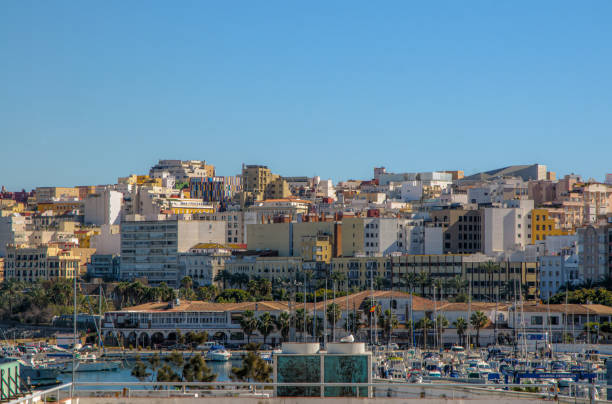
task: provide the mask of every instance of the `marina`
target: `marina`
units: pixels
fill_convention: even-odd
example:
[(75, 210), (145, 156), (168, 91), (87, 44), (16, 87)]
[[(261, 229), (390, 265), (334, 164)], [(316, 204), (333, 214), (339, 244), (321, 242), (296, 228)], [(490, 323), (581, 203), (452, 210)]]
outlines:
[[(258, 352), (259, 357), (273, 366), (280, 366), (279, 358), (295, 355), (318, 355), (322, 358), (332, 357), (335, 352), (354, 353), (368, 358), (369, 369), (361, 383), (370, 383), (369, 391), (363, 390), (359, 395), (375, 396), (383, 393), (390, 397), (411, 396), (413, 390), (420, 388), (438, 391), (454, 390), (453, 385), (460, 391), (471, 389), (490, 389), (529, 393), (538, 393), (553, 397), (564, 397), (605, 399), (607, 395), (607, 355), (603, 355), (593, 348), (571, 353), (553, 353), (547, 350), (521, 355), (511, 347), (501, 346), (469, 350), (457, 345), (445, 350), (427, 351), (416, 348), (401, 350), (380, 346), (365, 348), (364, 343), (329, 343), (328, 350), (322, 350), (317, 343), (295, 343), (283, 344), (283, 349)], [(52, 387), (74, 382), (75, 390), (89, 390), (93, 387), (100, 391), (113, 391), (122, 386), (131, 390), (151, 390), (152, 386), (146, 383), (158, 383), (155, 369), (144, 378), (135, 376), (133, 370), (138, 361), (147, 361), (155, 355), (164, 360), (177, 352), (162, 351), (116, 352), (98, 356), (92, 353), (79, 354), (74, 373), (71, 359), (45, 355), (45, 346), (35, 353), (21, 347), (4, 347), (4, 352), (10, 352), (13, 358), (20, 352), (24, 351), (18, 361), (21, 367), (21, 379), (30, 391), (43, 391)], [(246, 351), (229, 351), (219, 344), (210, 346), (208, 352), (196, 351), (178, 352), (186, 360), (200, 354), (206, 360), (206, 364), (216, 376), (215, 382), (232, 382), (231, 369), (241, 366)], [(54, 353), (57, 349), (49, 346), (49, 352)], [(294, 364), (291, 369), (300, 368)]]

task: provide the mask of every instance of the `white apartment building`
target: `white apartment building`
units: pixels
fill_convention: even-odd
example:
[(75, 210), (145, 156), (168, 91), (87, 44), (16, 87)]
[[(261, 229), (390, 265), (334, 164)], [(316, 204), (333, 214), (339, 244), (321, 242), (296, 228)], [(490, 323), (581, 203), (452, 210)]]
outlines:
[(0, 216), (0, 257), (5, 257), (7, 252), (6, 248), (8, 244), (24, 244), (28, 242), (29, 233), (26, 229), (26, 217), (16, 214), (12, 214), (8, 216)]
[(179, 276), (178, 281), (188, 276), (199, 286), (203, 286), (212, 285), (217, 274), (225, 268), (225, 262), (232, 257), (229, 250), (221, 248), (198, 248), (197, 244), (187, 252), (183, 253), (179, 253), (178, 257), (179, 269)]
[(611, 253), (609, 249), (610, 236), (609, 225), (601, 224), (603, 225), (590, 225), (583, 227), (577, 229), (578, 241), (578, 252), (580, 277), (585, 280), (599, 281), (610, 274), (610, 263), (609, 261)]
[(170, 176), (174, 177), (176, 182), (188, 182), (190, 177), (205, 177), (214, 176), (215, 174), (214, 166), (206, 164), (206, 161), (194, 160), (180, 161), (182, 160), (160, 160), (157, 164), (150, 169), (149, 175), (153, 178), (163, 178), (169, 174)]
[(520, 250), (524, 250), (525, 246), (531, 243), (531, 211), (533, 210), (534, 204), (532, 200), (513, 200), (505, 202), (501, 207), (492, 207), (484, 209), (484, 254), (493, 256), (501, 254), (505, 252)]
[(134, 216), (121, 223), (121, 262), (120, 279), (125, 280), (131, 280), (135, 278), (146, 278), (150, 284), (157, 285), (163, 282), (171, 286), (176, 286), (179, 273), (178, 254), (186, 252), (195, 245), (201, 243), (225, 243), (225, 223), (209, 221), (172, 219), (168, 220), (146, 220), (141, 216)]
[(120, 192), (106, 189), (101, 192), (89, 195), (85, 201), (84, 212), (84, 218), (85, 224), (102, 225), (118, 225), (121, 220), (121, 216), (123, 200), (123, 194)]
[(578, 256), (574, 254), (570, 255), (545, 255), (538, 258), (540, 266), (540, 295), (543, 299), (547, 299), (557, 293), (562, 286), (573, 285), (580, 283), (578, 264)]
[(204, 213), (195, 216), (201, 220), (218, 221), (226, 222), (226, 243), (237, 244), (247, 244), (247, 225), (257, 223), (257, 213), (250, 211), (224, 211), (226, 212)]

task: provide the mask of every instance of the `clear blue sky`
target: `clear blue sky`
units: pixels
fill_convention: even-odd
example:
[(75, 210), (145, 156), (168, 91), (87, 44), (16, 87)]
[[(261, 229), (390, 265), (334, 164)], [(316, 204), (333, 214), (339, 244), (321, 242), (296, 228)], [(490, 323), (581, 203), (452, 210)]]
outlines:
[(601, 180), (612, 168), (612, 1), (308, 1), (46, 1), (7, 0), (0, 2), (0, 182), (11, 190), (46, 185), (112, 184), (118, 176), (144, 172), (160, 158), (204, 159), (216, 165), (219, 175), (238, 174), (242, 163), (265, 164), (281, 175), (317, 175), (334, 180), (371, 177), (373, 166), (383, 165), (392, 171), (421, 171), (439, 169), (463, 169), (468, 173), (514, 164), (541, 162), (561, 174), (573, 172)]

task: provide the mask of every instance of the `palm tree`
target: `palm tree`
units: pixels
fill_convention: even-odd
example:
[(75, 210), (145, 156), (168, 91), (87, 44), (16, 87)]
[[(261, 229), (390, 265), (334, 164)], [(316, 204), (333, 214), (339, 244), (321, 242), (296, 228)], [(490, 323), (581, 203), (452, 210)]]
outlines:
[(467, 330), (467, 326), (468, 326), (467, 322), (463, 317), (459, 317), (456, 321), (453, 322), (453, 326), (456, 328), (458, 337), (459, 337), (459, 344), (462, 345), (464, 344), (463, 339), (464, 341), (465, 331)]
[(362, 320), (361, 312), (353, 313), (352, 312), (348, 314), (347, 325), (352, 334), (356, 336), (359, 330), (363, 325), (364, 324)]
[(327, 320), (330, 325), (331, 325), (332, 329), (332, 341), (335, 341), (335, 325), (340, 318), (341, 316), (341, 312), (339, 306), (335, 303), (331, 303), (331, 304), (327, 306), (326, 313)]
[(263, 337), (263, 341), (265, 345), (268, 335), (273, 331), (275, 327), (274, 323), (274, 319), (269, 312), (265, 312), (257, 319), (257, 329)]
[(488, 261), (484, 264), (484, 268), (487, 275), (487, 282), (489, 285), (489, 301), (491, 302), (495, 299), (492, 299), (493, 293), (493, 274), (496, 273), (500, 273), (500, 265), (492, 261)]
[(304, 308), (298, 308), (295, 312), (293, 317), (293, 321), (295, 325), (297, 331), (301, 333), (303, 338), (304, 336), (305, 338), (305, 324), (305, 312)]
[(215, 283), (216, 282), (222, 282), (222, 289), (226, 289), (227, 282), (231, 282), (233, 278), (232, 274), (228, 271), (227, 270), (223, 270), (219, 272), (218, 272), (214, 278)]
[(436, 317), (436, 325), (438, 333), (438, 341), (440, 346), (443, 346), (443, 343), (442, 336), (445, 329), (449, 324), (449, 322), (444, 315), (440, 314)]
[(442, 301), (443, 291), (446, 285), (445, 280), (441, 278), (437, 278), (433, 280), (432, 284), (434, 287), (434, 299), (435, 297), (435, 293), (436, 289), (439, 290), (439, 301)]
[(291, 319), (289, 313), (283, 311), (279, 314), (278, 318), (275, 319), (275, 323), (276, 329), (280, 332), (281, 336), (283, 342), (287, 341), (289, 335), (290, 329)]
[(420, 272), (418, 276), (418, 282), (420, 285), (422, 289), (422, 295), (424, 298), (425, 294), (425, 288), (431, 285), (431, 279), (428, 273), (424, 272)]
[(250, 343), (250, 338), (258, 328), (258, 322), (255, 316), (253, 311), (249, 310), (245, 310), (242, 314), (240, 321), (240, 326), (243, 331), (247, 337), (247, 343)]
[(410, 293), (412, 294), (414, 287), (419, 281), (419, 277), (417, 274), (413, 273), (407, 273), (404, 278), (405, 283)]
[(391, 344), (391, 338), (393, 330), (397, 328), (399, 324), (397, 317), (392, 313), (390, 309), (384, 311), (383, 315), (379, 317), (378, 325), (382, 329), (385, 336), (387, 340), (387, 344)]
[(488, 319), (486, 315), (481, 311), (475, 311), (477, 312), (473, 313), (470, 319), (471, 325), (476, 329), (477, 335), (476, 334), (477, 340), (477, 346), (480, 346), (479, 341), (479, 335), (480, 329), (486, 325), (488, 321)]
[(181, 287), (187, 289), (192, 289), (193, 285), (193, 281), (191, 277), (189, 276), (185, 276), (185, 277), (181, 279)]
[(433, 321), (427, 317), (423, 317), (416, 323), (415, 328), (423, 330), (423, 346), (425, 351), (427, 349), (427, 345), (428, 329), (434, 328), (433, 327)]

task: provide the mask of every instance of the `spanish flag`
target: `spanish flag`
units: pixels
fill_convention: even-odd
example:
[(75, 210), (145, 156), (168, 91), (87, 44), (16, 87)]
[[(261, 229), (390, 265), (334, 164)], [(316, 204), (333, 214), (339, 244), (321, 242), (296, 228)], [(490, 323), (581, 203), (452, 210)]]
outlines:
[(373, 305), (370, 309), (370, 311), (371, 313), (375, 312), (376, 308), (376, 305)]

